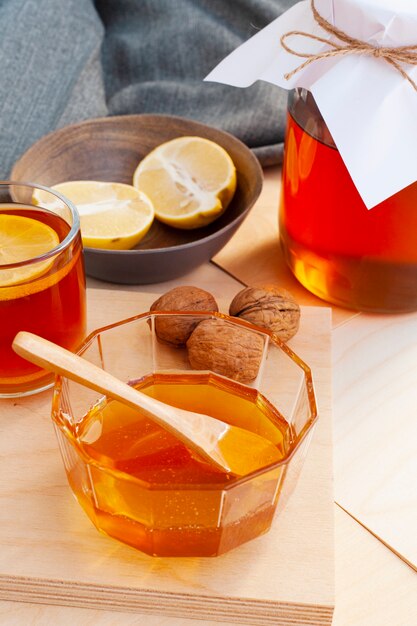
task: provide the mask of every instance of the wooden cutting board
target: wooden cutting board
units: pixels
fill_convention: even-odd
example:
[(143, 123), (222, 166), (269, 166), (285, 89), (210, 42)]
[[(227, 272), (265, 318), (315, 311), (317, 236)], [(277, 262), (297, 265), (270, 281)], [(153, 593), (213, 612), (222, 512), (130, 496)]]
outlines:
[[(330, 355), (330, 310), (322, 307), (303, 307), (300, 331), (291, 342), (291, 347), (312, 367), (319, 408), (320, 418), (297, 488), (286, 508), (276, 519), (269, 533), (219, 558), (162, 559), (148, 556), (98, 533), (70, 493), (50, 419), (51, 391), (23, 399), (0, 401), (0, 599), (126, 611), (134, 611), (156, 615), (255, 625), (273, 624), (278, 626), (301, 625), (317, 626), (331, 623), (334, 606), (334, 572)], [(147, 310), (155, 295), (101, 289), (89, 291), (89, 320), (91, 329)]]

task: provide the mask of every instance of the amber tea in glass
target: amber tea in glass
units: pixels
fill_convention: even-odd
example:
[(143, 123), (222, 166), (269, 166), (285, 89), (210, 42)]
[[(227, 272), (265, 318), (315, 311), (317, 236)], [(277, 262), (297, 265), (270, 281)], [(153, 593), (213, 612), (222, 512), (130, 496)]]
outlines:
[[(78, 215), (75, 208), (59, 194), (40, 186), (12, 182), (0, 184), (0, 240), (3, 244), (3, 251), (0, 246), (0, 397), (11, 397), (29, 394), (46, 388), (53, 383), (53, 376), (17, 355), (11, 347), (14, 336), (22, 329), (42, 336), (71, 350), (75, 350), (84, 338), (86, 329), (85, 283), (83, 254)], [(13, 227), (18, 228), (20, 234), (27, 227), (28, 257), (13, 263)], [(53, 233), (53, 248), (36, 256), (36, 239), (39, 229), (36, 224), (46, 225), (48, 233)], [(32, 198), (35, 188), (42, 189), (46, 198), (49, 194), (54, 200), (52, 211), (34, 204)], [(22, 242), (20, 238), (19, 242), (21, 254)], [(41, 235), (46, 230), (41, 228)]]

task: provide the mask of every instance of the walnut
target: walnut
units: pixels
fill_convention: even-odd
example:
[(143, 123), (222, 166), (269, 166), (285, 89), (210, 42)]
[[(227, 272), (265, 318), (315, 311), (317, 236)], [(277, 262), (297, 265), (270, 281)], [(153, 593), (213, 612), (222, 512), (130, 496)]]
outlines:
[(230, 315), (242, 318), (251, 323), (274, 332), (282, 341), (287, 341), (297, 333), (299, 327), (300, 315), (300, 307), (292, 295), (287, 290), (272, 286), (265, 287), (248, 287), (242, 290), (235, 296), (230, 305), (229, 310)]
[[(180, 286), (172, 289), (156, 300), (150, 307), (150, 311), (218, 311), (218, 306), (214, 297), (208, 292), (197, 287), (189, 286)], [(155, 319), (155, 331), (157, 336), (162, 342), (177, 347), (185, 346), (187, 339), (200, 321), (200, 318), (186, 317), (167, 317)]]
[(196, 370), (206, 369), (238, 381), (245, 382), (251, 381), (257, 376), (262, 359), (264, 342), (261, 336), (250, 330), (234, 326), (222, 319), (208, 319), (203, 321), (195, 328), (187, 342), (188, 356), (191, 366)]

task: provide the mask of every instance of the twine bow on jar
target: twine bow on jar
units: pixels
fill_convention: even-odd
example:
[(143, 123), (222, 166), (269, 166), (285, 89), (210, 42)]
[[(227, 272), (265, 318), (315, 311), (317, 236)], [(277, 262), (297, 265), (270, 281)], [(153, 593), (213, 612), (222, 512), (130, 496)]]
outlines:
[[(340, 44), (318, 36), (302, 31), (293, 30), (286, 33), (281, 37), (280, 41), (283, 48), (289, 53), (307, 60), (290, 72), (285, 74), (284, 77), (287, 81), (300, 71), (312, 63), (321, 59), (329, 58), (351, 54), (366, 54), (377, 58), (381, 58), (395, 68), (412, 86), (417, 93), (417, 84), (407, 73), (402, 67), (401, 63), (417, 66), (417, 45), (409, 45), (397, 47), (380, 47), (355, 38), (342, 31), (322, 17), (317, 10), (313, 0), (311, 0), (311, 9), (315, 20), (325, 31), (339, 39), (344, 44)], [(299, 36), (321, 42), (331, 46), (332, 49), (315, 54), (298, 52), (289, 46), (285, 41), (291, 36)]]

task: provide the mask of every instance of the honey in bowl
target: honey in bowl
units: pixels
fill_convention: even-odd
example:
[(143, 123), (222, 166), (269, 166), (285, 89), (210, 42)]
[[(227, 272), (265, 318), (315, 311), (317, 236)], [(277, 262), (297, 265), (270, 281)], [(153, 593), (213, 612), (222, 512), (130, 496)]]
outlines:
[[(147, 312), (97, 329), (85, 340), (79, 352), (80, 356), (161, 401), (179, 408), (209, 415), (251, 432), (269, 442), (279, 458), (254, 471), (237, 476), (219, 470), (213, 465), (192, 454), (189, 449), (140, 413), (97, 394), (86, 386), (63, 377), (57, 377), (53, 397), (52, 416), (69, 484), (78, 501), (98, 530), (150, 555), (163, 556), (218, 556), (265, 533), (285, 505), (296, 484), (318, 418), (310, 368), (272, 333), (248, 325), (245, 321), (217, 312), (201, 312), (193, 310), (175, 314), (162, 311)], [(183, 326), (186, 320), (196, 322), (198, 330), (206, 320), (220, 320), (232, 329), (261, 337), (263, 349), (256, 377), (245, 383), (234, 380), (232, 374), (216, 371), (214, 363), (201, 370), (191, 365), (186, 347), (174, 347), (159, 339), (157, 330), (163, 320)]]
[[(116, 401), (102, 398), (72, 430), (57, 425), (77, 455), (88, 463), (95, 498), (86, 497), (83, 475), (78, 466), (67, 472), (70, 484), (81, 505), (100, 530), (151, 555), (166, 556), (216, 556), (269, 530), (276, 506), (277, 475), (284, 471), (282, 467), (273, 467), (255, 482), (242, 480), (237, 494), (227, 492), (238, 478), (223, 472), (194, 455), (185, 445), (142, 414)], [(291, 427), (265, 398), (255, 390), (217, 375), (192, 373), (148, 375), (136, 387), (161, 401), (187, 410), (204, 412), (234, 425), (251, 430), (273, 441), (282, 459), (288, 453), (292, 439)]]

